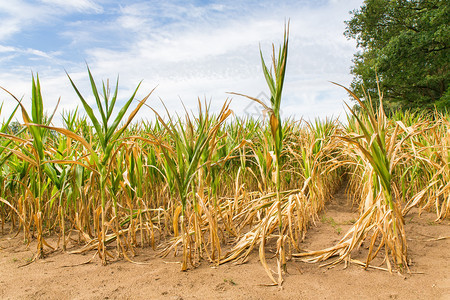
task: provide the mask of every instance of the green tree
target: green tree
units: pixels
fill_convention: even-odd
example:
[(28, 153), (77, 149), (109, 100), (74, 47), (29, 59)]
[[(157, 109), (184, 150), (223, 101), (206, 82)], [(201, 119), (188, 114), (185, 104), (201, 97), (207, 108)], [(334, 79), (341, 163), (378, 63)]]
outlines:
[(376, 74), (378, 74), (381, 89), (384, 95), (384, 105), (387, 110), (404, 109), (431, 109), (435, 107), (441, 109), (450, 108), (449, 79), (449, 72), (450, 52), (449, 48), (450, 32), (450, 3), (446, 0), (365, 0), (361, 7), (351, 12), (353, 18), (346, 22), (347, 28), (344, 34), (348, 39), (355, 39), (360, 50), (354, 56), (354, 64), (351, 71), (354, 76), (352, 87), (353, 91), (360, 97), (364, 97), (363, 85), (368, 92), (376, 92), (377, 86)]

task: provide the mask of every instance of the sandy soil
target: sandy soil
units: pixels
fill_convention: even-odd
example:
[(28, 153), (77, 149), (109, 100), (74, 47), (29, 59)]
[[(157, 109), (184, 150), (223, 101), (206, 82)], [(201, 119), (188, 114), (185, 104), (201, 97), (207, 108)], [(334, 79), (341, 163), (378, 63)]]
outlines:
[[(450, 220), (438, 224), (433, 222), (435, 215), (430, 213), (423, 213), (420, 218), (416, 210), (407, 216), (407, 231), (412, 274), (392, 275), (387, 272), (378, 270), (365, 270), (358, 266), (352, 265), (345, 269), (340, 265), (331, 269), (321, 268), (316, 264), (308, 264), (297, 261), (290, 261), (282, 290), (264, 285), (270, 283), (255, 253), (245, 265), (226, 264), (216, 268), (204, 262), (200, 267), (186, 272), (180, 272), (179, 258), (158, 258), (151, 249), (138, 249), (135, 260), (148, 263), (144, 265), (138, 265), (123, 261), (114, 262), (104, 267), (96, 257), (91, 264), (83, 264), (94, 254), (80, 255), (72, 255), (58, 251), (51, 254), (46, 258), (24, 266), (34, 254), (35, 249), (33, 244), (26, 248), (20, 235), (16, 237), (10, 234), (0, 234), (0, 299), (450, 299), (450, 238), (436, 239), (450, 236)], [(311, 227), (304, 242), (303, 247), (310, 250), (331, 246), (343, 235), (357, 215), (351, 208), (345, 196), (341, 194), (328, 204), (316, 225)], [(268, 260), (274, 268), (275, 260)]]

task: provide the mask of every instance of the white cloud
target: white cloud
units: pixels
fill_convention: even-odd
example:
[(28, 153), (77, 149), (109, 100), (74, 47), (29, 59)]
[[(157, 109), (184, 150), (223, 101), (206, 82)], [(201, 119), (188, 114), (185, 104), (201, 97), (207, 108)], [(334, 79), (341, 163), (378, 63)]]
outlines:
[(25, 50), (25, 52), (33, 55), (45, 58), (50, 58), (52, 57), (48, 54), (44, 52), (39, 50), (33, 49), (28, 48), (28, 49)]
[(87, 0), (41, 0), (42, 3), (63, 8), (64, 9), (69, 11), (74, 9), (81, 12), (92, 13), (102, 13), (103, 11), (103, 7), (95, 3), (95, 1)]
[[(267, 61), (270, 61), (271, 41), (281, 41), (284, 20), (270, 11), (255, 13), (258, 17), (234, 16), (228, 22), (208, 27), (187, 22), (181, 27), (177, 24), (166, 26), (164, 31), (156, 35), (148, 32), (127, 49), (118, 51), (99, 48), (88, 50), (88, 60), (93, 68), (102, 76), (119, 72), (130, 84), (144, 77), (147, 88), (159, 84), (155, 94), (167, 102), (169, 107), (176, 109), (179, 96), (186, 102), (187, 106), (195, 106), (197, 96), (209, 98), (221, 103), (228, 95), (226, 91), (242, 92), (254, 96), (267, 90), (260, 66), (258, 45), (260, 41)], [(351, 78), (348, 74), (355, 43), (347, 41), (342, 35), (344, 28), (343, 21), (348, 18), (347, 12), (354, 6), (343, 6), (342, 0), (320, 8), (301, 8), (283, 12), (291, 17), (291, 29), (289, 58), (285, 89), (285, 105), (290, 108), (284, 114), (294, 114), (299, 117), (306, 113), (310, 116), (336, 115), (342, 112), (342, 100), (347, 98), (345, 92), (327, 81), (337, 81), (348, 85)], [(142, 18), (141, 12), (145, 11), (144, 7), (133, 6), (122, 8), (121, 24), (125, 29), (133, 25), (136, 31), (149, 22)], [(242, 99), (235, 97), (233, 106), (237, 112), (242, 114), (246, 106)]]
[(15, 51), (15, 48), (10, 46), (4, 46), (0, 45), (0, 53), (13, 52)]
[[(343, 115), (343, 102), (347, 97), (344, 91), (328, 82), (333, 81), (348, 85), (351, 79), (349, 69), (355, 45), (341, 34), (345, 29), (343, 21), (350, 18), (347, 12), (361, 5), (361, 0), (344, 1), (334, 0), (320, 7), (286, 4), (278, 8), (271, 4), (260, 4), (250, 8), (241, 3), (212, 4), (202, 7), (195, 7), (189, 4), (177, 5), (165, 2), (150, 5), (142, 2), (122, 6), (117, 10), (118, 15), (105, 21), (67, 21), (71, 29), (64, 32), (64, 36), (72, 38), (71, 46), (75, 48), (84, 45), (77, 50), (83, 53), (96, 79), (113, 79), (120, 73), (119, 99), (128, 98), (140, 80), (145, 79), (139, 93), (140, 98), (158, 84), (157, 90), (148, 103), (160, 111), (164, 111), (157, 98), (161, 98), (172, 112), (182, 112), (180, 97), (189, 109), (196, 110), (197, 98), (212, 100), (212, 108), (219, 108), (232, 91), (256, 96), (261, 92), (269, 93), (260, 66), (259, 43), (266, 58), (270, 62), (271, 44), (281, 42), (285, 15), (291, 19), (289, 57), (283, 103), (283, 116), (295, 115), (298, 119), (303, 116), (307, 118)], [(41, 80), (49, 99), (49, 107), (56, 102), (57, 97), (62, 95), (62, 105), (66, 108), (74, 108), (79, 102), (60, 66), (51, 65), (41, 73)], [(84, 62), (67, 61), (64, 66), (85, 95), (90, 95), (90, 90)], [(235, 96), (231, 106), (237, 114), (244, 114), (249, 100)], [(94, 12), (97, 4), (92, 1), (81, 1), (78, 7), (75, 1), (68, 1), (65, 7), (81, 8)], [(19, 87), (0, 74), (0, 85)], [(53, 53), (29, 51), (34, 55), (56, 57)], [(0, 45), (0, 52), (9, 53), (12, 47)], [(146, 108), (139, 117), (154, 115)], [(51, 0), (55, 4), (62, 5), (62, 0)], [(104, 13), (113, 14), (104, 7)]]
[[(11, 59), (18, 56), (19, 55), (23, 55), (27, 56), (28, 59), (32, 59), (41, 58), (49, 60), (50, 59), (54, 59), (55, 57), (56, 56), (60, 54), (60, 52), (50, 52), (48, 53), (40, 50), (29, 48), (24, 49), (10, 46), (6, 46), (0, 45), (0, 53), (11, 53), (13, 54), (8, 57)], [(2, 57), (4, 61), (9, 60), (4, 56)]]
[(0, 31), (0, 41), (3, 40), (12, 35), (20, 30), (20, 24), (18, 20), (13, 20), (5, 18), (1, 22), (0, 20), (0, 25), (2, 29)]
[(33, 1), (15, 0), (13, 1), (0, 1), (0, 41), (5, 40), (22, 31), (27, 28), (32, 28), (39, 24), (50, 22), (56, 18), (60, 18), (75, 11), (86, 13), (103, 13), (103, 7), (90, 0), (49, 0)]
[(13, 3), (9, 1), (0, 1), (0, 41), (4, 40), (19, 32), (24, 26), (28, 26), (33, 20), (38, 20), (40, 17), (45, 19), (48, 13), (37, 6), (26, 2), (27, 1), (18, 0)]

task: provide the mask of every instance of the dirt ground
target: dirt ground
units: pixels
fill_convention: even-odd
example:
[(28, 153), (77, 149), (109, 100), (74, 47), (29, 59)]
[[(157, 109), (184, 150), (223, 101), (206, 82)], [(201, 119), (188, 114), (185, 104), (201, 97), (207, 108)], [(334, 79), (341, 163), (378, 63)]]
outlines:
[[(450, 299), (450, 220), (434, 224), (435, 214), (423, 212), (420, 217), (417, 211), (413, 211), (405, 218), (412, 274), (399, 275), (372, 269), (365, 270), (357, 265), (352, 265), (344, 269), (342, 264), (330, 269), (320, 268), (318, 264), (309, 264), (298, 261), (290, 261), (282, 290), (272, 286), (263, 286), (270, 282), (255, 253), (246, 264), (227, 264), (215, 267), (203, 262), (200, 267), (184, 272), (180, 272), (179, 257), (158, 258), (151, 249), (137, 249), (136, 261), (145, 262), (147, 265), (138, 265), (123, 261), (117, 261), (103, 267), (97, 257), (90, 264), (81, 264), (89, 260), (93, 253), (85, 255), (63, 253), (59, 251), (50, 254), (46, 258), (24, 266), (35, 253), (35, 243), (26, 248), (20, 235), (16, 237), (10, 234), (0, 234), (0, 299)], [(314, 250), (330, 246), (337, 242), (357, 216), (346, 199), (345, 195), (341, 194), (328, 204), (326, 209), (317, 222), (310, 229), (302, 246), (306, 249)], [(275, 259), (268, 261), (274, 268)]]

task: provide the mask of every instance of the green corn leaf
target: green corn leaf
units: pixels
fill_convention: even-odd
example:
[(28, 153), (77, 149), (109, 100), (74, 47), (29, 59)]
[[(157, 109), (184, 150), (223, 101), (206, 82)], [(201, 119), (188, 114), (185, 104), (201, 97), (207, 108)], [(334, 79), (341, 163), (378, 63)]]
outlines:
[(108, 121), (110, 117), (112, 115), (113, 109), (115, 106), (115, 104), (117, 99), (118, 91), (119, 81), (119, 77), (118, 75), (116, 82), (114, 94), (111, 100), (109, 107), (107, 107), (107, 111)]
[(40, 86), (39, 77), (37, 73), (36, 77), (36, 81), (33, 74), (32, 77), (32, 122), (38, 124), (43, 124), (43, 103)]
[[(9, 126), (15, 114), (19, 107), (19, 103), (14, 109), (12, 113), (10, 115), (6, 122), (3, 123), (1, 128), (0, 131), (0, 132), (5, 133), (6, 133)], [(2, 105), (0, 107), (0, 115), (3, 106), (3, 102)]]
[(92, 109), (83, 97), (67, 72), (66, 73), (73, 87), (82, 103), (83, 106), (95, 129), (99, 139), (102, 147), (106, 149), (105, 140), (105, 136), (103, 132), (102, 128), (95, 115)]
[[(125, 124), (114, 134), (114, 132), (116, 128), (120, 123), (129, 106), (133, 100), (141, 83), (140, 82), (134, 93), (128, 101), (126, 107), (124, 106), (120, 112), (119, 113), (111, 127), (109, 129), (106, 139), (110, 141), (110, 135), (113, 135), (113, 140), (116, 140), (126, 129), (130, 123), (131, 123), (135, 116), (156, 88), (156, 87), (146, 96), (145, 96), (143, 100), (139, 101), (139, 103), (135, 109), (131, 112)], [(115, 103), (115, 99), (114, 101), (111, 103)], [(116, 91), (115, 95), (118, 92)]]
[(264, 61), (264, 59), (262, 55), (262, 51), (260, 49), (262, 65), (263, 71), (265, 78), (270, 90), (272, 96), (270, 100), (273, 107), (274, 103), (275, 105), (273, 95), (277, 94), (276, 93), (276, 86), (270, 71), (267, 67)]
[[(97, 107), (100, 113), (102, 119), (104, 132), (103, 132), (106, 136), (106, 132), (108, 127), (108, 120), (103, 108), (103, 107), (94, 79), (88, 66), (87, 66), (89, 78), (91, 84), (91, 88), (95, 99), (96, 101)], [(105, 142), (107, 142), (106, 139), (105, 137)]]

